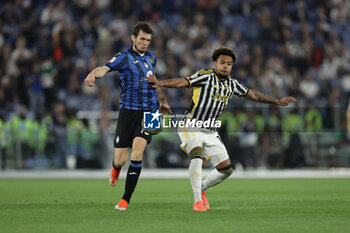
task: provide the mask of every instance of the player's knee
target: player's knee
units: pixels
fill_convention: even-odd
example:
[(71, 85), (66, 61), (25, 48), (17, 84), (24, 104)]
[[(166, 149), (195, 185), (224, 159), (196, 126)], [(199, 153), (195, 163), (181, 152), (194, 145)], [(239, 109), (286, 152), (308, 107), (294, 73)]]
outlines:
[(114, 160), (114, 166), (118, 168), (121, 168), (126, 162), (127, 161), (119, 160)]
[(228, 178), (233, 172), (233, 166), (234, 165), (230, 164), (229, 165), (223, 168), (216, 169), (219, 170), (217, 171), (227, 176)]
[(121, 168), (126, 162), (128, 157), (124, 156), (115, 156), (113, 162), (116, 167), (120, 167)]
[(192, 149), (189, 155), (190, 157), (190, 159), (198, 158), (203, 159), (203, 152), (202, 148), (195, 148), (193, 149)]

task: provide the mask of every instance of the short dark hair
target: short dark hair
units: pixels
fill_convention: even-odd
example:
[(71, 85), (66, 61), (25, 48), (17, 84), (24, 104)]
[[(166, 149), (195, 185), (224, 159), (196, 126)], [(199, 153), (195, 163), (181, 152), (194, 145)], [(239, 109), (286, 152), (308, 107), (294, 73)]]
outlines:
[(134, 26), (132, 34), (136, 37), (137, 37), (140, 31), (141, 30), (146, 33), (149, 34), (153, 35), (153, 30), (149, 24), (145, 22), (139, 22)]
[(235, 52), (234, 53), (233, 49), (226, 47), (222, 47), (218, 48), (213, 52), (212, 57), (213, 61), (217, 61), (217, 60), (220, 55), (224, 55), (231, 56), (233, 60), (233, 62), (234, 64), (237, 59), (237, 56)]

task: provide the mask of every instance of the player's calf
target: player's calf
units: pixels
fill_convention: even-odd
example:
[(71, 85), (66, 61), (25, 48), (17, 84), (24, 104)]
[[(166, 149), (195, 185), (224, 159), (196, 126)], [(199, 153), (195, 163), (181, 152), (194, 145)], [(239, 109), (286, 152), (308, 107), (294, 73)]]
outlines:
[(205, 193), (207, 189), (216, 185), (222, 182), (227, 178), (233, 173), (233, 168), (232, 164), (230, 164), (222, 168), (217, 168), (212, 170), (203, 182), (202, 185), (201, 191)]

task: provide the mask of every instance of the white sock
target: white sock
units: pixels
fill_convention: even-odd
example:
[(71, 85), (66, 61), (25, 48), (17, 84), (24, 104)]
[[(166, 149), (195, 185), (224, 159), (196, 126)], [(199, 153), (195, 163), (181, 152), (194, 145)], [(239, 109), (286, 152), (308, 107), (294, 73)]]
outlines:
[(201, 191), (205, 192), (207, 189), (220, 183), (228, 177), (229, 177), (229, 175), (221, 173), (216, 169), (213, 169), (206, 178), (203, 182), (202, 188)]
[(189, 168), (189, 176), (193, 192), (194, 196), (194, 203), (195, 203), (202, 200), (201, 195), (202, 174), (202, 163), (203, 163), (202, 159), (198, 158), (195, 158), (191, 160)]

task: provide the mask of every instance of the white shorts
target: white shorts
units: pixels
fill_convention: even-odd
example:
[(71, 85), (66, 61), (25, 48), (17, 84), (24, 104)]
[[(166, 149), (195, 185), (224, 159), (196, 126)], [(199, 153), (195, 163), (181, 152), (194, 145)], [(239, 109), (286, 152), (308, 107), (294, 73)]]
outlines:
[(185, 153), (189, 154), (192, 149), (196, 147), (202, 147), (203, 151), (203, 155), (207, 160), (211, 162), (214, 167), (215, 167), (221, 162), (225, 160), (229, 159), (227, 151), (220, 137), (217, 132), (215, 132), (208, 130), (194, 130), (196, 131), (191, 130), (190, 132), (185, 128), (178, 128), (178, 134), (181, 140), (181, 148)]

